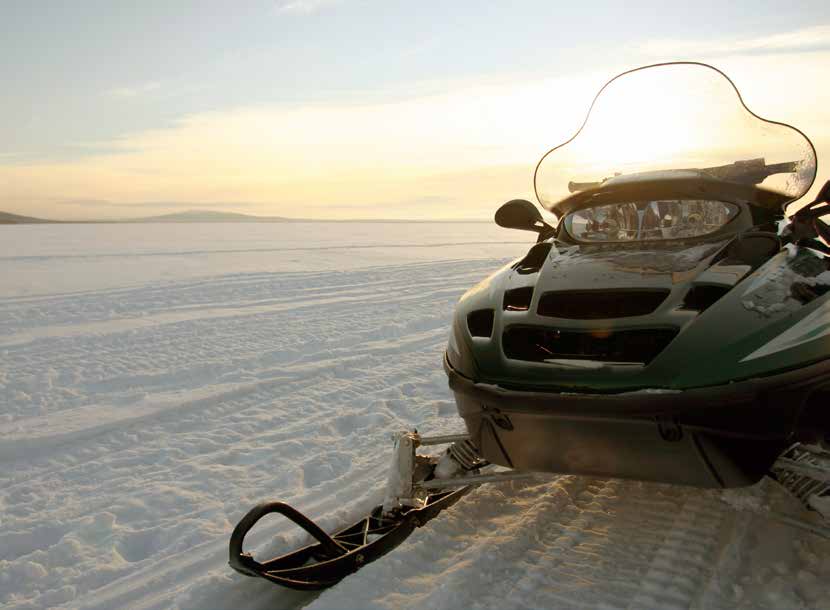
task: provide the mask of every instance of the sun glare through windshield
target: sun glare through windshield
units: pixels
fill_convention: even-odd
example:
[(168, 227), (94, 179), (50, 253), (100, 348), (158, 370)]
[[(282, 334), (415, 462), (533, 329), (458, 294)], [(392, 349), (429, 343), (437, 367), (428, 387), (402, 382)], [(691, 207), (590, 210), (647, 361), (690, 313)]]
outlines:
[(804, 194), (812, 185), (816, 172), (816, 157), (812, 144), (801, 132), (789, 126), (761, 119), (744, 106), (733, 84), (719, 71), (703, 64), (675, 63), (642, 68), (620, 75), (605, 85), (597, 96), (582, 128), (571, 140), (549, 151), (540, 161), (535, 174), (535, 188), (540, 204), (549, 209), (573, 192), (598, 187), (611, 178), (628, 177), (646, 172), (692, 170), (723, 181), (760, 186), (793, 200)]

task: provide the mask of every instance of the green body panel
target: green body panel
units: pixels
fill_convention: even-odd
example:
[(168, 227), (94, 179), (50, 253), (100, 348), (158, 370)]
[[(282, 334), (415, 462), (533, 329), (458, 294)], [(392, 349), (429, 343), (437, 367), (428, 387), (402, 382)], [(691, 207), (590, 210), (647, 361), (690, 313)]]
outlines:
[[(782, 250), (753, 272), (749, 265), (723, 264), (722, 253), (732, 239), (721, 236), (719, 240), (602, 246), (555, 243), (538, 273), (522, 274), (510, 263), (470, 290), (458, 302), (448, 354), (451, 362), (461, 373), (476, 381), (523, 389), (594, 393), (614, 393), (652, 388), (680, 390), (717, 385), (794, 369), (830, 356), (830, 292), (804, 303), (790, 296), (793, 282), (811, 282), (827, 268), (825, 261), (810, 250)], [(593, 363), (594, 368), (576, 368), (550, 363), (507, 359), (502, 348), (502, 331), (511, 325), (531, 325), (557, 329), (599, 331), (652, 328), (677, 328), (680, 333), (647, 365), (619, 365), (612, 363)], [(536, 313), (540, 297), (547, 291), (621, 289), (669, 289), (669, 297), (649, 315), (599, 320), (579, 320), (541, 316)], [(694, 285), (721, 286), (730, 290), (703, 312), (682, 309), (684, 297)], [(471, 337), (466, 321), (469, 313), (483, 309), (494, 309), (494, 326), (491, 338)], [(501, 306), (505, 290), (532, 285), (534, 292), (528, 311), (504, 311)]]

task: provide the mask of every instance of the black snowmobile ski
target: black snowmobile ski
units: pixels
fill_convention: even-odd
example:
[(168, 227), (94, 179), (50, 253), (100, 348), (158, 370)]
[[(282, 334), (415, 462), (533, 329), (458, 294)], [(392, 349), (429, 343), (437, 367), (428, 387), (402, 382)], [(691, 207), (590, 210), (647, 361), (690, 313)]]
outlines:
[[(330, 587), (399, 546), (413, 531), (456, 502), (473, 487), (468, 486), (459, 489), (430, 495), (423, 507), (401, 509), (391, 516), (384, 514), (382, 505), (375, 507), (367, 516), (350, 526), (330, 536), (313, 521), (289, 505), (281, 502), (265, 502), (254, 507), (242, 518), (233, 531), (229, 545), (229, 563), (233, 569), (248, 576), (264, 578), (276, 584), (299, 590), (320, 590)], [(261, 563), (243, 551), (243, 541), (249, 530), (263, 517), (273, 513), (284, 515), (318, 541), (289, 553)]]

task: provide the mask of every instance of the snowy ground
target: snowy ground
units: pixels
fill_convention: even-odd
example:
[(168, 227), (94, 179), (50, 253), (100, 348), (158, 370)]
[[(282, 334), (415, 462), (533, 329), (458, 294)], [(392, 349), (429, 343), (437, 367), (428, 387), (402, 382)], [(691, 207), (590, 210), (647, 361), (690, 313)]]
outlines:
[[(437, 225), (177, 225), (0, 227), (0, 605), (4, 608), (432, 608), (818, 608), (830, 605), (830, 543), (762, 515), (767, 508), (811, 518), (773, 484), (720, 494), (670, 486), (569, 477), (480, 488), (419, 531), (393, 553), (319, 596), (297, 593), (236, 574), (227, 565), (227, 539), (234, 524), (256, 501), (284, 498), (330, 527), (353, 519), (380, 499), (389, 447), (388, 431), (414, 427), (423, 432), (461, 431), (440, 364), (452, 307), (462, 291), (530, 243), (521, 233), (503, 233), (488, 225)], [(247, 545), (259, 556), (290, 547), (300, 540), (299, 534), (275, 517), (251, 532)]]

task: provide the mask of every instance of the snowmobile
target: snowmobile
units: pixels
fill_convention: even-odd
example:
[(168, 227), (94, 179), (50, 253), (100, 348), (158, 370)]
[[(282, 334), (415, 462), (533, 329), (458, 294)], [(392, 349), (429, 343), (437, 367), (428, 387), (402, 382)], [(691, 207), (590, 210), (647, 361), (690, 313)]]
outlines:
[[(397, 432), (384, 501), (361, 520), (330, 535), (292, 507), (277, 501), (252, 508), (236, 527), (230, 541), (230, 565), (239, 572), (298, 589), (325, 589), (399, 545), (408, 535), (478, 485), (546, 473), (613, 477), (712, 488), (749, 486), (769, 474), (806, 504), (826, 514), (830, 500), (830, 237), (830, 182), (787, 220), (784, 208), (810, 191), (817, 172), (816, 152), (807, 135), (789, 125), (764, 119), (747, 109), (735, 84), (719, 69), (693, 61), (644, 66), (615, 76), (597, 93), (581, 126), (571, 138), (544, 154), (534, 172), (535, 195), (548, 216), (527, 200), (510, 200), (495, 213), (498, 226), (534, 232), (537, 240), (523, 257), (510, 263), (467, 292), (458, 302), (443, 363), (466, 433), (429, 438), (414, 432)], [(258, 520), (269, 513), (280, 513), (307, 531), (315, 541), (294, 552), (261, 563), (242, 550), (245, 535)], [(418, 446), (449, 445), (440, 455), (419, 455)]]

